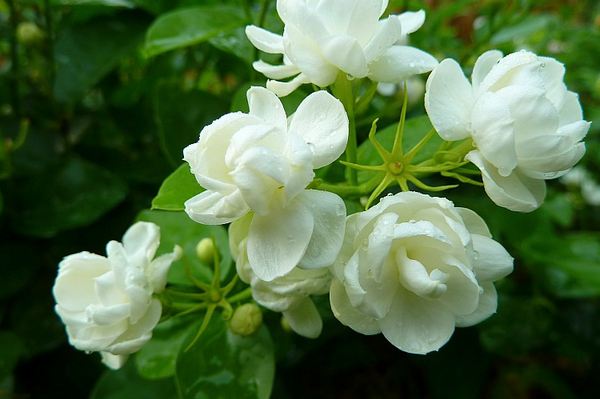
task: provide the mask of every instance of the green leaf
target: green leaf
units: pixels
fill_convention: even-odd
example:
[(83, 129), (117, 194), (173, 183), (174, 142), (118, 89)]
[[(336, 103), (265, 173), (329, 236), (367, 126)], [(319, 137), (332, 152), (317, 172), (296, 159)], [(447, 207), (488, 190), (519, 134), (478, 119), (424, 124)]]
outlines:
[(121, 202), (126, 196), (128, 189), (121, 179), (106, 170), (88, 162), (77, 158), (72, 158), (54, 170), (49, 171), (31, 179), (24, 179), (19, 186), (14, 203), (17, 204), (12, 222), (14, 229), (22, 233), (35, 236), (50, 237), (62, 231), (90, 224)]
[(161, 186), (157, 195), (152, 201), (152, 210), (179, 211), (184, 211), (184, 202), (203, 191), (203, 189), (196, 180), (192, 174), (188, 164), (184, 163), (165, 179)]
[(203, 42), (224, 32), (229, 32), (247, 23), (240, 8), (223, 5), (214, 6), (201, 6), (176, 10), (161, 16), (153, 23), (147, 31), (144, 52), (149, 57), (174, 49), (189, 46)]
[(593, 233), (571, 233), (563, 236), (541, 236), (537, 235), (532, 239), (524, 242), (522, 248), (522, 255), (529, 264), (534, 267), (534, 276), (541, 277), (552, 292), (559, 297), (578, 298), (600, 296), (600, 235)]
[(135, 360), (138, 372), (143, 377), (149, 379), (160, 379), (174, 375), (175, 371), (176, 360), (185, 338), (190, 334), (190, 330), (197, 331), (198, 323), (193, 323), (193, 319), (189, 317), (175, 317), (167, 320), (159, 324), (153, 331), (151, 340), (143, 346), (141, 350), (136, 354)]
[(189, 266), (195, 276), (208, 284), (212, 279), (212, 266), (201, 261), (196, 254), (196, 244), (205, 237), (214, 238), (221, 257), (221, 279), (225, 280), (231, 268), (232, 260), (229, 250), (228, 238), (225, 228), (221, 226), (207, 226), (194, 222), (183, 212), (171, 212), (146, 210), (138, 214), (138, 220), (152, 222), (161, 227), (161, 242), (157, 253), (160, 254), (172, 251), (175, 245), (181, 246), (183, 250), (183, 258), (173, 263), (169, 272), (168, 279), (169, 283), (192, 285), (191, 281), (187, 277), (185, 271), (185, 264)]
[(134, 398), (155, 399), (177, 398), (177, 391), (173, 379), (167, 379), (152, 381), (146, 380), (139, 376), (133, 362), (128, 362), (123, 368), (117, 371), (106, 371), (97, 382), (90, 396), (91, 399), (130, 399)]
[[(182, 398), (215, 399), (266, 399), (270, 397), (274, 377), (275, 365), (273, 347), (273, 343), (267, 329), (264, 325), (253, 335), (245, 337), (236, 335), (231, 332), (222, 318), (215, 315), (197, 343), (187, 351), (183, 350), (179, 353), (176, 368), (176, 378)], [(192, 331), (185, 343), (190, 343), (196, 331)]]
[(1, 380), (10, 375), (18, 360), (24, 348), (23, 343), (19, 337), (19, 336), (12, 332), (6, 331), (0, 331), (0, 353), (2, 354), (0, 357), (0, 380)]
[(59, 101), (72, 102), (79, 98), (109, 72), (126, 56), (134, 51), (142, 40), (146, 25), (144, 21), (126, 14), (127, 18), (97, 18), (80, 25), (69, 26), (62, 30), (57, 37), (54, 54), (56, 62), (56, 76), (54, 84), (54, 95)]
[[(406, 120), (403, 138), (403, 148), (406, 153), (409, 150), (416, 144), (433, 128), (427, 116), (425, 115)], [(358, 148), (358, 163), (370, 165), (378, 165), (383, 162), (375, 149), (369, 140), (365, 140)], [(431, 158), (443, 141), (437, 134), (421, 149), (418, 155), (414, 158), (413, 163), (417, 163)], [(377, 140), (389, 151), (391, 151), (396, 133), (397, 123), (378, 131), (376, 135)], [(367, 172), (359, 171), (358, 176), (361, 182), (365, 181), (373, 176), (373, 172)]]
[(160, 140), (163, 151), (167, 157), (174, 166), (179, 165), (183, 156), (183, 149), (188, 145), (197, 141), (202, 128), (227, 112), (229, 106), (221, 99), (209, 93), (198, 91), (182, 91), (177, 84), (170, 83), (162, 83), (155, 92), (155, 115)]
[(537, 32), (546, 31), (551, 24), (555, 21), (555, 17), (550, 15), (545, 15), (533, 15), (514, 25), (505, 27), (494, 34), (490, 41), (490, 44), (495, 45), (501, 44), (512, 41), (516, 39), (520, 39), (530, 37)]
[(222, 51), (232, 54), (249, 64), (251, 64), (254, 60), (254, 48), (246, 36), (244, 27), (241, 27), (229, 32), (222, 33), (214, 37), (209, 40), (210, 44)]

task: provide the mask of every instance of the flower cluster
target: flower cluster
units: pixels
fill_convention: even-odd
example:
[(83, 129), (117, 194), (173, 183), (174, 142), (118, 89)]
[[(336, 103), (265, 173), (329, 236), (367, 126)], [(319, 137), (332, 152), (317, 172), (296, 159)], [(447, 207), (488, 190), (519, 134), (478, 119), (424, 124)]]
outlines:
[[(277, 11), (285, 26), (281, 36), (257, 26), (247, 26), (246, 35), (260, 51), (283, 55), (282, 66), (256, 61), (253, 67), (268, 77), (267, 88), (251, 87), (247, 93), (249, 113), (229, 112), (201, 130), (198, 141), (182, 151), (193, 176), (204, 191), (185, 202), (185, 212), (194, 221), (208, 225), (229, 225), (229, 245), (240, 280), (250, 287), (232, 297), (237, 301), (249, 297), (266, 309), (281, 313), (294, 332), (311, 339), (319, 336), (324, 325), (314, 297), (327, 294), (335, 318), (361, 334), (383, 334), (397, 349), (422, 355), (440, 348), (449, 340), (455, 328), (477, 324), (496, 312), (497, 295), (494, 283), (513, 271), (513, 257), (493, 238), (484, 220), (471, 210), (455, 206), (450, 200), (412, 191), (409, 183), (428, 191), (441, 191), (455, 186), (430, 187), (418, 179), (434, 173), (466, 183), (482, 185), (493, 202), (510, 210), (528, 212), (542, 205), (547, 180), (566, 175), (585, 153), (583, 140), (591, 124), (583, 119), (578, 97), (563, 84), (565, 69), (558, 61), (522, 50), (506, 56), (496, 50), (486, 52), (476, 60), (470, 83), (457, 63), (449, 58), (439, 63), (428, 53), (406, 45), (408, 35), (424, 24), (424, 11), (382, 17), (388, 4), (385, 0), (277, 0)], [(123, 243), (109, 242), (107, 258), (84, 252), (67, 257), (61, 262), (54, 290), (56, 311), (66, 325), (70, 341), (77, 349), (102, 352), (105, 362), (115, 368), (147, 341), (161, 314), (161, 302), (152, 295), (165, 289), (167, 268), (178, 256), (179, 250), (152, 260), (158, 245), (158, 227), (148, 223), (136, 223), (124, 236)], [(425, 90), (425, 108), (434, 128), (405, 153), (403, 142), (408, 89), (391, 153), (375, 139), (376, 119), (368, 137), (385, 164), (363, 165), (357, 163), (356, 105), (375, 96), (378, 83), (398, 83), (431, 70)], [(177, 293), (207, 301), (192, 310), (205, 309), (208, 320), (218, 305), (232, 313), (233, 309), (224, 295), (235, 287), (236, 279), (219, 291), (195, 281), (206, 293)], [(251, 304), (232, 321), (232, 329), (245, 336), (254, 333), (263, 319), (258, 306)], [(279, 97), (287, 95), (306, 82), (317, 86), (288, 117)], [(327, 182), (326, 172), (316, 177), (315, 170), (330, 166), (346, 153), (345, 181)], [(431, 158), (415, 164), (416, 155), (436, 132), (445, 142)], [(218, 252), (210, 239), (197, 249), (203, 258), (216, 256), (213, 283), (219, 285)], [(347, 201), (357, 204), (365, 196), (369, 198), (365, 210), (347, 216)], [(375, 177), (359, 184), (355, 168), (370, 172)], [(373, 81), (370, 97), (364, 93), (362, 79)], [(345, 85), (344, 98), (335, 98), (337, 84)], [(400, 191), (377, 199), (397, 185)]]

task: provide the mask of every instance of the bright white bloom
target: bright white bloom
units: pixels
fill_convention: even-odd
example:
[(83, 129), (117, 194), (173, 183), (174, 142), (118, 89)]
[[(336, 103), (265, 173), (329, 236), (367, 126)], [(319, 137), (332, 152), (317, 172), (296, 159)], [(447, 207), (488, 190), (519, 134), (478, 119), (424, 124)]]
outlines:
[(159, 227), (152, 223), (138, 222), (128, 229), (123, 238), (123, 244), (111, 240), (107, 245), (107, 257), (86, 252), (82, 252), (68, 256), (60, 262), (58, 274), (53, 289), (53, 293), (57, 304), (55, 309), (65, 325), (70, 344), (80, 350), (101, 352), (103, 360), (109, 367), (116, 369), (122, 366), (128, 355), (139, 350), (151, 337), (153, 329), (159, 321), (161, 314), (161, 302), (152, 295), (164, 290), (168, 270), (173, 261), (179, 258), (181, 250), (178, 246), (172, 252), (153, 259), (159, 244)]
[(576, 93), (568, 91), (563, 81), (565, 70), (562, 64), (551, 58), (537, 56), (531, 52), (521, 51), (503, 57), (501, 52), (494, 50), (485, 53), (478, 58), (472, 74), (472, 84), (467, 80), (460, 67), (454, 60), (446, 59), (433, 71), (428, 80), (425, 98), (425, 107), (434, 126), (443, 139), (451, 141), (472, 137), (476, 149), (467, 155), (467, 159), (476, 165), (481, 171), (486, 192), (493, 201), (500, 206), (516, 211), (528, 212), (540, 207), (546, 192), (545, 180), (563, 176), (585, 153), (585, 145), (581, 141), (587, 133), (590, 123), (582, 119), (582, 110)]
[[(425, 20), (425, 11), (409, 12), (380, 19), (388, 4), (388, 0), (277, 0), (277, 10), (285, 25), (283, 35), (278, 35), (256, 26), (247, 26), (246, 34), (254, 46), (267, 53), (283, 55), (283, 64), (275, 66), (259, 61), (254, 63), (255, 69), (274, 80), (267, 82), (267, 87), (280, 96), (285, 96), (304, 83), (311, 83), (323, 87), (332, 85), (340, 71), (356, 78), (366, 77), (379, 82), (400, 82), (413, 75), (427, 72), (437, 65), (437, 61), (430, 55), (413, 47), (404, 45), (407, 35), (419, 29)], [(293, 77), (289, 82), (278, 81)]]
[(332, 263), (341, 245), (345, 215), (345, 207), (341, 198), (330, 193), (305, 189), (314, 177), (313, 169), (325, 166), (336, 160), (344, 151), (348, 138), (348, 118), (341, 103), (325, 91), (319, 91), (308, 96), (288, 120), (280, 100), (266, 88), (253, 87), (248, 92), (249, 114), (237, 112), (225, 115), (202, 130), (199, 142), (188, 146), (184, 151), (184, 159), (189, 163), (193, 174), (206, 191), (185, 202), (186, 211), (193, 220), (205, 224), (223, 224), (232, 222), (251, 212), (253, 216), (248, 239), (248, 259), (253, 270), (261, 279), (269, 281), (286, 274), (298, 265), (308, 268), (326, 267)]
[(476, 213), (464, 208), (455, 208), (450, 201), (414, 192), (403, 192), (392, 196), (384, 197), (379, 204), (366, 211), (348, 216), (344, 243), (338, 259), (332, 268), (334, 276), (330, 294), (331, 307), (335, 316), (344, 324), (361, 333), (369, 335), (382, 332), (393, 345), (406, 352), (424, 354), (438, 349), (448, 341), (456, 326), (463, 327), (478, 323), (496, 312), (497, 296), (493, 282), (509, 274), (513, 267), (513, 259), (500, 244), (493, 240), (485, 223)]
[[(229, 229), (230, 248), (236, 263), (238, 274), (243, 281), (251, 285), (253, 297), (257, 303), (273, 311), (281, 312), (292, 328), (296, 333), (309, 338), (315, 338), (320, 335), (322, 328), (322, 320), (318, 311), (310, 298), (311, 295), (322, 295), (328, 293), (331, 280), (330, 270), (326, 268), (314, 269), (304, 269), (296, 267), (286, 274), (271, 281), (261, 280), (252, 270), (248, 262), (247, 241), (252, 217), (249, 215), (232, 223)], [(336, 226), (341, 228), (343, 232), (343, 226)], [(340, 251), (338, 245), (336, 252)]]

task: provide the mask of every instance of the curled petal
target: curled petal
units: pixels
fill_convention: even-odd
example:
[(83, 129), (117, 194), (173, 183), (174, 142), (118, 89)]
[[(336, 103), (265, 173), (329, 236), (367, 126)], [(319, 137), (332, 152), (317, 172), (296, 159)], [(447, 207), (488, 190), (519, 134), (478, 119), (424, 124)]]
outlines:
[(414, 75), (431, 71), (438, 63), (434, 57), (424, 51), (408, 46), (401, 46), (397, 45), (391, 47), (377, 59), (369, 64), (369, 76), (373, 81), (382, 82), (399, 83)]
[(425, 92), (425, 108), (433, 126), (444, 140), (453, 141), (468, 138), (471, 128), (471, 111), (473, 107), (473, 96), (471, 86), (456, 61), (449, 59), (444, 59), (433, 71), (427, 80)]
[(283, 36), (275, 34), (262, 28), (252, 25), (249, 26), (247, 26), (245, 31), (248, 38), (253, 45), (260, 50), (272, 54), (284, 54)]
[(292, 76), (298, 75), (301, 71), (294, 65), (289, 64), (277, 65), (272, 65), (260, 60), (253, 63), (253, 66), (255, 70), (263, 74), (267, 77), (271, 79), (286, 79)]
[(349, 300), (342, 283), (335, 279), (333, 279), (330, 291), (330, 303), (333, 314), (341, 323), (364, 335), (372, 335), (377, 334), (381, 331), (376, 319), (366, 315), (353, 307)]
[(516, 171), (507, 176), (501, 176), (493, 165), (492, 165), (484, 159), (479, 151), (472, 151), (464, 158), (471, 162), (481, 170), (485, 191), (495, 204), (514, 211), (523, 212), (530, 212), (538, 208), (543, 201), (546, 192), (546, 188), (544, 180), (533, 179), (523, 175)]
[(337, 195), (329, 192), (313, 190), (307, 190), (297, 197), (298, 199), (312, 215), (314, 222), (314, 226), (313, 233), (305, 253), (299, 265), (305, 268), (320, 268), (329, 266), (333, 264), (341, 248), (344, 236), (346, 216), (346, 208), (342, 199)]
[(379, 321), (380, 328), (383, 334), (394, 346), (408, 353), (424, 354), (437, 350), (447, 342), (455, 330), (455, 316), (443, 307), (409, 293), (398, 293), (388, 315)]
[(283, 312), (283, 315), (288, 322), (293, 331), (294, 331), (300, 335), (309, 338), (317, 338), (320, 334), (322, 330), (323, 324), (320, 314), (310, 298), (306, 297), (289, 309)]
[(218, 192), (206, 191), (199, 194), (186, 201), (184, 205), (186, 212), (190, 218), (199, 223), (211, 225), (217, 225), (230, 223), (246, 214), (250, 209), (243, 199), (239, 190), (236, 190), (231, 193), (224, 195)]
[(407, 35), (416, 31), (424, 24), (425, 20), (426, 14), (424, 10), (420, 10), (415, 12), (405, 12), (401, 14), (397, 15), (397, 19), (401, 22), (402, 34)]
[(340, 101), (325, 91), (320, 91), (310, 95), (301, 103), (296, 112), (292, 117), (289, 128), (290, 133), (302, 136), (313, 152), (313, 168), (319, 168), (329, 164), (336, 160), (344, 151), (348, 140), (349, 128), (348, 117)]
[(298, 201), (292, 201), (286, 208), (275, 209), (266, 216), (255, 215), (251, 223), (247, 242), (248, 260), (253, 271), (261, 280), (271, 281), (290, 272), (300, 261), (305, 253), (313, 233), (314, 223), (313, 217), (309, 210)]

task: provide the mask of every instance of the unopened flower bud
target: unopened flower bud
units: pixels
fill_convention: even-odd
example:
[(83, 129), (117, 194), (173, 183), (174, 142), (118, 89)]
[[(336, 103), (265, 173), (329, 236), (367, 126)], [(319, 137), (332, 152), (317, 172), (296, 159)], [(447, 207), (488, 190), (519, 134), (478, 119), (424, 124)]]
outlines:
[(249, 336), (258, 330), (262, 324), (262, 313), (259, 307), (253, 303), (248, 303), (243, 305), (242, 305), (235, 310), (230, 321), (230, 328), (233, 333), (243, 336)]
[(215, 253), (215, 246), (213, 240), (210, 238), (204, 238), (199, 241), (196, 247), (196, 253), (199, 259), (204, 263), (211, 264), (213, 260)]
[(33, 45), (37, 44), (42, 41), (44, 37), (44, 33), (35, 23), (29, 22), (22, 22), (18, 25), (16, 35), (19, 42), (25, 45)]

